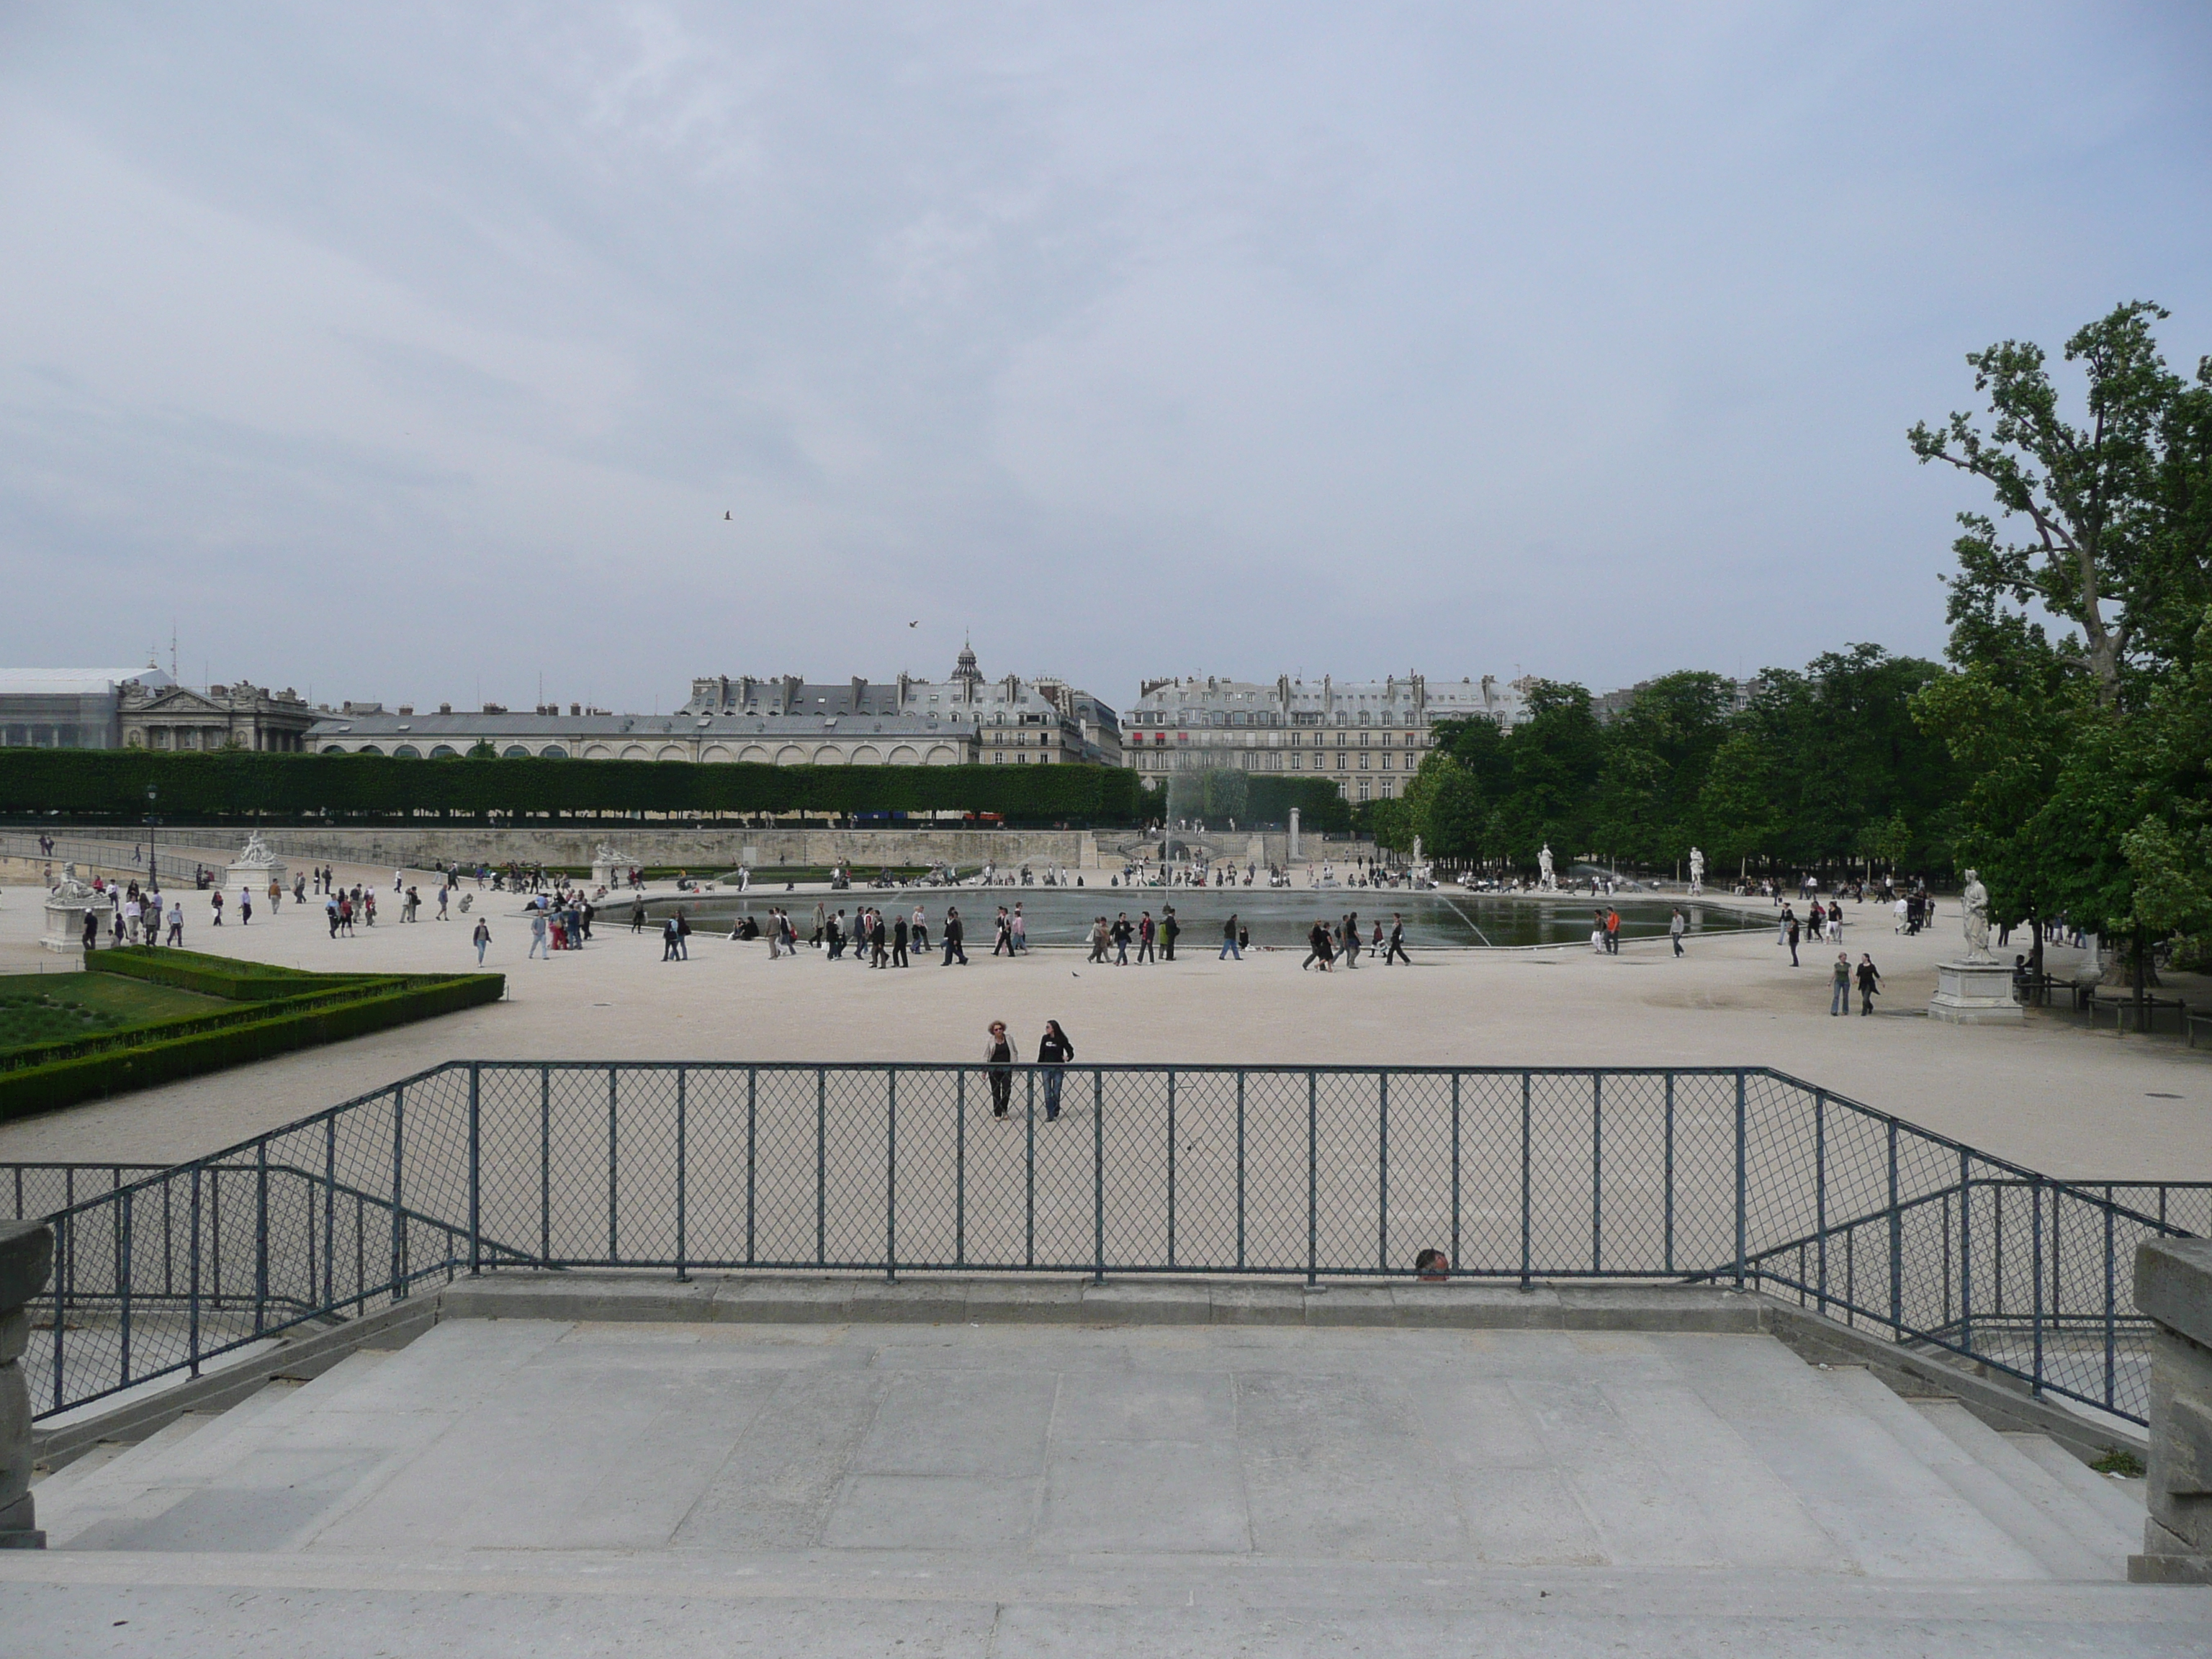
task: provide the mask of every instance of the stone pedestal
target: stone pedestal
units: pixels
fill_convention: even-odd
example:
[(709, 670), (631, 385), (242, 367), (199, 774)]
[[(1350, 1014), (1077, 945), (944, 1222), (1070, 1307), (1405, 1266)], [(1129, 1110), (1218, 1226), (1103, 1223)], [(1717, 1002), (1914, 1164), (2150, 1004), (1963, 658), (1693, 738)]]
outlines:
[(53, 889), (45, 904), (45, 924), (41, 937), (42, 947), (52, 951), (73, 953), (82, 950), (84, 918), (88, 910), (100, 909), (104, 915), (107, 905), (104, 896), (94, 893), (89, 885), (77, 878), (76, 864), (67, 865), (63, 880)]
[(0, 1222), (0, 1548), (44, 1548), (46, 1534), (35, 1527), (34, 1500), (29, 1488), (32, 1460), (30, 1398), (20, 1360), (29, 1337), (28, 1304), (45, 1286), (52, 1266), (52, 1230), (40, 1222)]
[(2149, 1389), (2150, 1433), (2144, 1552), (2129, 1559), (2129, 1577), (2134, 1583), (2212, 1583), (2212, 1239), (2155, 1238), (2137, 1246), (2135, 1297), (2138, 1311), (2154, 1321)]
[(225, 889), (233, 896), (241, 889), (251, 892), (257, 901), (265, 902), (265, 896), (272, 880), (281, 887), (285, 884), (287, 867), (281, 860), (264, 864), (233, 863), (227, 867)]
[(1962, 1024), (2019, 1024), (2024, 1023), (2025, 1012), (2013, 994), (2011, 967), (2001, 963), (1945, 962), (1938, 964), (1938, 987), (1929, 1003), (1929, 1018)]

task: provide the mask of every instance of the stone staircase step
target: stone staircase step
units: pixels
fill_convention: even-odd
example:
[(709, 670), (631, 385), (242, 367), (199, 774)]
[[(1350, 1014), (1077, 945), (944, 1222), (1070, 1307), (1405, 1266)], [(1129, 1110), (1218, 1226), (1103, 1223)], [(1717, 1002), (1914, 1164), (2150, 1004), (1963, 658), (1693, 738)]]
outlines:
[(2145, 1483), (2142, 1479), (2118, 1478), (2097, 1473), (2046, 1436), (2025, 1432), (2007, 1432), (2003, 1437), (2069, 1491), (2095, 1507), (2129, 1541), (2130, 1552), (2140, 1549), (2146, 1513)]
[(252, 1397), (268, 1402), (264, 1409), (241, 1416), (239, 1409), (224, 1414), (214, 1432), (199, 1437), (188, 1449), (182, 1449), (161, 1473), (159, 1485), (192, 1485), (212, 1479), (282, 1432), (285, 1427), (317, 1412), (331, 1408), (346, 1393), (374, 1375), (390, 1357), (386, 1352), (364, 1350), (350, 1354), (328, 1370), (301, 1383), (280, 1379)]
[(96, 1547), (100, 1537), (161, 1513), (300, 1413), (319, 1408), (374, 1372), (386, 1353), (362, 1350), (306, 1384), (276, 1379), (219, 1414), (189, 1413), (71, 1486), (59, 1488), (38, 1509), (51, 1547)]
[(125, 1447), (79, 1479), (41, 1492), (37, 1506), (38, 1524), (47, 1534), (50, 1547), (59, 1547), (93, 1519), (143, 1489), (150, 1473), (159, 1470), (167, 1455), (218, 1421), (218, 1413), (185, 1413), (141, 1441)]
[[(1756, 1450), (1832, 1542), (1830, 1570), (1885, 1579), (1966, 1582), (2028, 1580), (2046, 1577), (2045, 1569), (2007, 1532), (1939, 1479), (1889, 1431), (1890, 1407), (1910, 1417), (1909, 1408), (1861, 1369), (1817, 1370), (1775, 1343), (1756, 1368), (1698, 1366), (1687, 1372), (1698, 1394)], [(1872, 1385), (1875, 1398), (1840, 1385), (1848, 1374)]]
[(363, 1419), (380, 1420), (390, 1413), (352, 1412), (348, 1402), (390, 1359), (385, 1352), (366, 1350), (304, 1384), (274, 1383), (263, 1393), (280, 1395), (276, 1401), (225, 1433), (220, 1428), (203, 1435), (152, 1473), (153, 1478), (91, 1515), (72, 1516), (66, 1546), (83, 1551), (250, 1552), (291, 1547), (304, 1529), (316, 1526), (380, 1474), (380, 1454), (355, 1442)]
[(1842, 1368), (1827, 1375), (1919, 1463), (2033, 1559), (2045, 1576), (2072, 1581), (2110, 1579), (2124, 1576), (2124, 1565), (2092, 1553), (2042, 1510), (2024, 1501), (2010, 1483), (1941, 1429), (1919, 1407), (1926, 1402), (1908, 1402), (1863, 1368)]
[(413, 1557), (219, 1554), (143, 1556), (124, 1561), (80, 1552), (21, 1552), (0, 1560), (0, 1625), (29, 1653), (83, 1651), (88, 1632), (126, 1639), (129, 1651), (283, 1652), (295, 1659), (421, 1650), (426, 1629), (452, 1655), (633, 1650), (646, 1631), (654, 1651), (727, 1651), (736, 1631), (750, 1650), (817, 1654), (927, 1652), (967, 1659), (1007, 1654), (1160, 1653), (1203, 1659), (1258, 1654), (1499, 1654), (1550, 1659), (1628, 1652), (1751, 1659), (1790, 1651), (1833, 1659), (1890, 1659), (1897, 1654), (2002, 1654), (2008, 1659), (2195, 1659), (2212, 1613), (2212, 1590), (2050, 1583), (1921, 1584), (1771, 1572), (1624, 1572), (1610, 1568), (1470, 1573), (1437, 1564), (1379, 1563), (1353, 1571), (1305, 1562), (1261, 1575), (1223, 1572), (1218, 1562), (1148, 1564), (1126, 1573), (1061, 1559), (879, 1557), (817, 1574), (805, 1558), (704, 1555), (665, 1564), (624, 1554), (469, 1553), (435, 1574)]
[(97, 1443), (59, 1469), (41, 1476), (34, 1473), (30, 1489), (46, 1501), (79, 1484), (98, 1470), (132, 1449), (131, 1443), (122, 1441), (106, 1441)]
[(2141, 1547), (2124, 1528), (2112, 1524), (2101, 1508), (2086, 1501), (2024, 1453), (2015, 1437), (2002, 1434), (1981, 1421), (1961, 1403), (1953, 1401), (1915, 1401), (1916, 1409), (1969, 1455), (1997, 1475), (2027, 1503), (2062, 1529), (2096, 1560), (2112, 1562), (2115, 1571), (2124, 1577), (2125, 1556)]

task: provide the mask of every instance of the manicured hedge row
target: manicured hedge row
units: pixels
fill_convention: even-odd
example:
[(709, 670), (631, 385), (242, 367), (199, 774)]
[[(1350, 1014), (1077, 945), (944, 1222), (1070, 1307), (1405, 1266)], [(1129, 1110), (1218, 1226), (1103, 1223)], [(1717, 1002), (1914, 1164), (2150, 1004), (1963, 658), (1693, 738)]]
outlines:
[(301, 1010), (289, 1012), (0, 1074), (0, 1121), (251, 1062), (287, 1052), (336, 1042), (497, 1000), (504, 994), (503, 975), (453, 975)]
[(317, 990), (358, 988), (396, 976), (321, 974), (181, 950), (141, 946), (127, 946), (86, 953), (85, 969), (131, 977), (235, 1001), (270, 1002)]
[(364, 998), (388, 991), (439, 982), (448, 975), (348, 979), (331, 985), (309, 988), (272, 1000), (229, 1003), (222, 1008), (198, 1015), (159, 1018), (12, 1049), (0, 1054), (0, 1073), (18, 1071), (58, 1060), (124, 1049), (148, 1042), (236, 1026)]
[(1113, 826), (1137, 823), (1144, 814), (1144, 791), (1132, 769), (1077, 765), (923, 767), (779, 767), (754, 764), (536, 759), (404, 759), (390, 757), (224, 751), (200, 753), (0, 748), (0, 814), (142, 822), (149, 812), (148, 786), (158, 790), (153, 809), (165, 818), (338, 822), (419, 821), (422, 814), (478, 823), (526, 815), (592, 819), (645, 813), (951, 811), (995, 812), (1012, 823)]

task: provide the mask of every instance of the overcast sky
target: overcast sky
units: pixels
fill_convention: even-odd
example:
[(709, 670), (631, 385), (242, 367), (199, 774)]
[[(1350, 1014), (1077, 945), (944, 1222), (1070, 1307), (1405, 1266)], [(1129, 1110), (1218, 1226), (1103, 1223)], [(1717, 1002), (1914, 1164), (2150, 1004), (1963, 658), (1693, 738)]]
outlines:
[(2123, 299), (2159, 300), (2178, 366), (2212, 350), (2212, 6), (2034, 6), (1127, 5), (62, 5), (0, 9), (0, 664), (67, 666), (137, 661), (175, 628), (182, 673), (415, 704), (588, 700), (625, 711), (674, 707), (694, 674), (943, 675), (968, 632), (988, 673), (1062, 673), (1126, 708), (1141, 677), (1540, 673), (1605, 689), (1682, 665), (1743, 673), (1860, 639), (1936, 654), (1952, 515), (1973, 493), (1911, 462), (1904, 428), (1970, 402), (1963, 353), (2006, 336), (2050, 344)]

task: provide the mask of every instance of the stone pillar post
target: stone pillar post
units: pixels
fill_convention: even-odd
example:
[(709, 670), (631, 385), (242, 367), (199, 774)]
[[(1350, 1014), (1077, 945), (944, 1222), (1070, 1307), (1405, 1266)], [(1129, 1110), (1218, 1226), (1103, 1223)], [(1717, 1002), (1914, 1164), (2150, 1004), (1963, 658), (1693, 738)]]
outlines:
[(2129, 1578), (2136, 1583), (2212, 1583), (2212, 1239), (2159, 1237), (2144, 1241), (2136, 1249), (2135, 1295), (2138, 1310), (2154, 1322), (2150, 1376), (2150, 1434), (2144, 1553), (2129, 1559)]
[(1300, 809), (1293, 807), (1289, 810), (1287, 862), (1297, 862), (1302, 859)]
[(44, 1548), (46, 1538), (34, 1525), (34, 1502), (28, 1487), (32, 1461), (30, 1399), (21, 1361), (29, 1335), (28, 1303), (43, 1290), (52, 1267), (53, 1235), (51, 1228), (39, 1222), (0, 1222), (0, 1548)]

